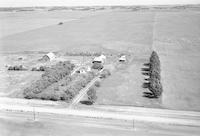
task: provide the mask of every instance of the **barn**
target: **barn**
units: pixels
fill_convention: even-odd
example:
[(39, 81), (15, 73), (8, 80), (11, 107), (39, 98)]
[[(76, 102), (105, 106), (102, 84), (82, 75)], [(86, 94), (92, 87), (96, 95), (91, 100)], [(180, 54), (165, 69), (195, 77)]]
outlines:
[(105, 55), (101, 55), (101, 56), (96, 57), (93, 59), (93, 63), (105, 63), (106, 57)]
[(41, 60), (46, 61), (51, 61), (55, 59), (56, 57), (56, 55), (54, 53), (50, 52), (49, 53), (44, 55)]

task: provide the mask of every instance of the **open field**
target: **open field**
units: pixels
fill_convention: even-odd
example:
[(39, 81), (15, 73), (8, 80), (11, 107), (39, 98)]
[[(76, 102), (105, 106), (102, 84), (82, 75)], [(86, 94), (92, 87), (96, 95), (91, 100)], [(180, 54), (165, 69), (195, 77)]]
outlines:
[[(149, 13), (125, 12), (110, 12), (108, 13), (102, 13), (102, 14), (87, 18), (84, 18), (66, 23), (60, 26), (56, 25), (41, 28), (25, 32), (15, 34), (10, 36), (4, 37), (0, 39), (1, 43), (1, 47), (3, 51), (10, 51), (33, 50), (55, 50), (53, 51), (61, 50), (65, 50), (67, 51), (73, 48), (78, 48), (82, 49), (86, 46), (92, 46), (103, 47), (107, 49), (112, 49), (120, 51), (127, 50), (136, 49), (133, 51), (140, 52), (147, 45), (151, 46), (152, 40), (152, 24), (154, 13)], [(130, 31), (130, 28), (134, 28), (134, 31)]]
[(0, 12), (0, 38), (15, 34), (32, 30), (50, 26), (56, 25), (60, 22), (64, 22), (63, 23), (70, 21), (75, 20), (86, 17), (95, 15), (100, 13), (102, 12), (94, 12), (84, 11), (86, 12), (76, 11), (71, 12), (69, 11), (51, 11), (53, 12), (45, 11), (32, 11), (30, 12)]
[(164, 89), (163, 100), (163, 105), (167, 107), (167, 108), (178, 109), (200, 110), (200, 104), (199, 106), (200, 101), (199, 96), (200, 98), (200, 76), (199, 78), (200, 72), (200, 16), (200, 12), (182, 12), (178, 13), (157, 13), (155, 26), (154, 33), (154, 43), (153, 45), (155, 50), (159, 53), (161, 61), (162, 76), (162, 80)]
[[(188, 110), (194, 110), (199, 111), (200, 95), (199, 91), (200, 87), (199, 69), (200, 63), (199, 55), (200, 49), (200, 24), (200, 11), (196, 10), (176, 10), (172, 11), (140, 11), (124, 10), (104, 12), (94, 12), (88, 11), (81, 14), (77, 11), (67, 11), (43, 12), (35, 11), (33, 15), (33, 20), (28, 19), (31, 12), (1, 13), (0, 17), (4, 18), (5, 32), (0, 39), (0, 47), (2, 52), (11, 51), (60, 51), (64, 52), (77, 51), (90, 51), (95, 52), (100, 51), (115, 52), (127, 52), (133, 55), (132, 61), (128, 64), (117, 66), (110, 77), (102, 82), (101, 87), (97, 90), (98, 98), (96, 104), (125, 105), (129, 105), (151, 107)], [(142, 86), (145, 77), (142, 74), (141, 69), (148, 60), (152, 49), (157, 51), (161, 61), (162, 80), (164, 91), (162, 98), (158, 100), (145, 98), (142, 93), (146, 91)], [(44, 26), (33, 25), (33, 27), (28, 25), (28, 21), (33, 22), (34, 18), (39, 18), (44, 18)], [(63, 26), (53, 22), (61, 22), (65, 22)], [(68, 22), (65, 21), (72, 18), (76, 20)], [(24, 28), (16, 28), (20, 23)], [(12, 24), (15, 19), (19, 24)], [(57, 18), (52, 22), (49, 20)], [(27, 22), (20, 21), (27, 19)], [(45, 23), (46, 20), (50, 24)], [(20, 18), (15, 18), (17, 16)], [(7, 23), (7, 18), (9, 18)]]

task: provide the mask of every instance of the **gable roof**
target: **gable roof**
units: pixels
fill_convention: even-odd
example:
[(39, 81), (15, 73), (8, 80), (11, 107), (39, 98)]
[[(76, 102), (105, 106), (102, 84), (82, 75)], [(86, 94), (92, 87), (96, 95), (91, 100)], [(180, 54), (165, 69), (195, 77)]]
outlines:
[(50, 60), (50, 61), (56, 58), (56, 55), (54, 53), (50, 52), (47, 54), (46, 55)]

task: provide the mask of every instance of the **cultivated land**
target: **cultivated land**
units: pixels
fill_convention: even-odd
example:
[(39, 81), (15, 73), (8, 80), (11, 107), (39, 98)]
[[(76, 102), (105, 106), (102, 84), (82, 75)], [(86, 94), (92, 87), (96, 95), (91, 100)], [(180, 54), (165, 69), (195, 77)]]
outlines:
[[(61, 51), (65, 52), (76, 51), (108, 51), (127, 52), (132, 54), (130, 61), (125, 64), (113, 64), (114, 69), (111, 76), (102, 82), (101, 86), (97, 91), (97, 100), (96, 104), (115, 105), (129, 105), (162, 108), (189, 110), (200, 110), (199, 103), (200, 103), (199, 96), (200, 83), (199, 72), (199, 63), (200, 25), (199, 27), (200, 17), (199, 10), (176, 9), (171, 11), (169, 10), (143, 10), (139, 11), (127, 10), (109, 10), (104, 12), (84, 11), (81, 16), (78, 12), (72, 11), (51, 11), (50, 13), (41, 11), (34, 12), (33, 19), (38, 17), (51, 19), (57, 16), (59, 21), (55, 20), (50, 24), (45, 23), (45, 27), (34, 25), (38, 28), (36, 29), (31, 26), (29, 28), (28, 22), (21, 22), (22, 28), (18, 28), (12, 23), (8, 23), (5, 28), (5, 32), (0, 39), (1, 52), (12, 51)], [(162, 80), (164, 91), (162, 98), (156, 100), (143, 97), (143, 93), (147, 90), (141, 87), (145, 80), (141, 70), (144, 63), (148, 62), (149, 57), (152, 50), (157, 51), (161, 61)], [(5, 23), (6, 18), (10, 18), (10, 20), (15, 20), (20, 24), (20, 19), (15, 18), (14, 14), (20, 15), (20, 13), (1, 13), (1, 18), (4, 18)], [(22, 16), (21, 20), (29, 18), (30, 12), (21, 12)], [(75, 20), (67, 22), (65, 20), (77, 18)], [(56, 25), (60, 22), (65, 22), (62, 25)], [(3, 76), (8, 74), (5, 70)], [(5, 78), (4, 83), (9, 82)], [(13, 32), (11, 28), (16, 28)], [(54, 26), (54, 21), (56, 22)]]
[(157, 13), (155, 20), (154, 41), (153, 45), (155, 50), (159, 53), (161, 61), (162, 73), (162, 80), (164, 89), (163, 100), (163, 105), (169, 108), (177, 109), (200, 110), (200, 104), (199, 106), (200, 101), (199, 96), (200, 98), (200, 76), (199, 78), (200, 72), (200, 38), (200, 12), (179, 12), (177, 13)]

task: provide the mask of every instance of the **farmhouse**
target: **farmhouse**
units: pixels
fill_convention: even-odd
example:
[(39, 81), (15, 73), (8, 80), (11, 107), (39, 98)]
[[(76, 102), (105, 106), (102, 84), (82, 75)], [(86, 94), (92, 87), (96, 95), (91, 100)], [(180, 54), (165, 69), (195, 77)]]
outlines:
[(94, 64), (95, 62), (98, 63), (105, 63), (106, 57), (105, 55), (100, 55), (102, 56), (95, 57), (93, 61)]
[(125, 62), (126, 61), (126, 57), (127, 56), (123, 55), (119, 57), (119, 62)]
[(55, 59), (56, 57), (56, 55), (54, 53), (50, 52), (49, 53), (43, 56), (41, 60), (46, 61), (51, 61)]
[(78, 73), (83, 74), (87, 73), (85, 72), (87, 71), (83, 68), (79, 70)]

